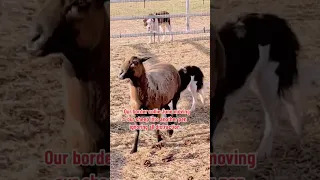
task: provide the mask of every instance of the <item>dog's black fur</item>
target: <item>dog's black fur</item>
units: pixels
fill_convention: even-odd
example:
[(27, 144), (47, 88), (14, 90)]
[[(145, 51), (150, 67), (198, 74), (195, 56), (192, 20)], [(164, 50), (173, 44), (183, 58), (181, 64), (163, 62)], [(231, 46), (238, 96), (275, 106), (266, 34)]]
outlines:
[[(297, 58), (300, 47), (298, 40), (295, 34), (291, 29), (285, 19), (284, 19), (272, 14), (265, 14), (252, 13), (239, 16), (237, 21), (229, 22), (225, 23), (218, 31), (220, 38), (225, 50), (226, 58), (226, 75), (225, 79), (219, 80), (216, 87), (215, 95), (211, 99), (211, 117), (210, 138), (213, 138), (213, 135), (218, 124), (224, 114), (224, 107), (226, 98), (244, 85), (248, 77), (252, 72), (259, 59), (259, 45), (270, 45), (270, 61), (278, 62), (279, 64), (275, 72), (279, 79), (278, 86), (278, 97), (283, 97), (285, 91), (291, 88), (295, 83), (298, 76), (297, 63)], [(210, 146), (210, 152), (213, 152), (213, 146)]]
[[(160, 25), (163, 23), (169, 23), (167, 24), (171, 25), (170, 18), (157, 18), (159, 26)], [(161, 11), (156, 13), (155, 14), (155, 15), (165, 15), (169, 15), (169, 12), (165, 11)], [(147, 20), (149, 19), (145, 19), (143, 20), (144, 26), (147, 26)], [(155, 22), (155, 18), (152, 18), (153, 22)], [(154, 15), (154, 14), (149, 14), (150, 15)]]
[(197, 91), (198, 91), (203, 88), (203, 80), (204, 76), (200, 68), (196, 66), (187, 66), (183, 68), (182, 68), (178, 71), (180, 76), (181, 80), (180, 92), (184, 91), (188, 86), (191, 80), (191, 76), (194, 76), (194, 81), (197, 81)]

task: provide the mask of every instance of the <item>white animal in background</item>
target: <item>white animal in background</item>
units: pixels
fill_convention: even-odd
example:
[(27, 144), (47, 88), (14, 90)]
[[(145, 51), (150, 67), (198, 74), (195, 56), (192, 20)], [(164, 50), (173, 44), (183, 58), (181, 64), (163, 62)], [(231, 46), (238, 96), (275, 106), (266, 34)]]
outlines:
[[(154, 33), (154, 34), (150, 36), (150, 40), (149, 43), (152, 43), (152, 37), (154, 37), (153, 42), (155, 42), (155, 34), (160, 33), (158, 32), (165, 33), (165, 32), (166, 27), (170, 34), (171, 32), (172, 34), (172, 30), (170, 18), (150, 18), (148, 19), (144, 19), (143, 21), (144, 25), (149, 33)], [(170, 14), (166, 11), (162, 11), (154, 14), (148, 14), (151, 15), (168, 15)], [(166, 40), (165, 39), (165, 35), (163, 35), (162, 41)], [(158, 35), (158, 42), (160, 42), (160, 35)], [(171, 33), (171, 41), (173, 41), (173, 36)]]

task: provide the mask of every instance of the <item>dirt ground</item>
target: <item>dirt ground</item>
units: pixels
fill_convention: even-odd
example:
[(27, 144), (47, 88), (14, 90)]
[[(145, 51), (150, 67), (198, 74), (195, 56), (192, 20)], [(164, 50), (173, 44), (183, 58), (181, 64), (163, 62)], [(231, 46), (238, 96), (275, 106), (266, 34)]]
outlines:
[[(61, 84), (61, 59), (57, 57), (49, 57), (38, 59), (29, 58), (24, 47), (26, 43), (31, 18), (39, 7), (38, 3), (45, 0), (0, 0), (0, 15), (0, 95), (1, 99), (0, 106), (0, 138), (1, 142), (0, 151), (0, 180), (21, 180), (54, 179), (62, 173), (74, 174), (62, 166), (62, 170), (44, 164), (44, 152), (52, 141), (59, 138), (59, 133), (64, 122), (63, 117), (63, 92)], [(124, 82), (120, 82), (116, 77), (119, 66), (125, 56), (139, 53), (151, 55), (155, 57), (149, 62), (169, 62), (179, 68), (185, 65), (196, 65), (203, 69), (206, 82), (209, 82), (209, 44), (208, 35), (191, 35), (189, 36), (176, 36), (173, 43), (166, 42), (153, 45), (146, 44), (147, 37), (134, 38), (135, 42), (130, 38), (122, 40), (112, 40), (111, 67), (111, 136), (113, 179), (132, 179), (138, 176), (142, 179), (166, 179), (170, 178), (185, 179), (189, 176), (199, 179), (208, 179), (209, 173), (209, 143), (206, 139), (209, 135), (209, 100), (207, 91), (205, 105), (199, 104), (194, 115), (188, 118), (188, 123), (184, 124), (182, 130), (176, 131), (172, 138), (166, 141), (165, 147), (150, 157), (151, 145), (156, 141), (149, 132), (141, 132), (140, 139), (139, 153), (132, 155), (127, 154), (131, 148), (134, 132), (128, 131), (128, 124), (121, 121), (121, 110), (126, 107), (129, 99), (127, 87)], [(190, 109), (191, 95), (187, 92), (182, 95), (181, 101), (177, 104), (179, 108)], [(199, 17), (197, 23), (191, 23), (191, 29), (202, 29), (205, 23), (209, 28), (209, 17)], [(175, 31), (184, 28), (184, 17), (173, 21)], [(161, 158), (168, 153), (174, 153), (174, 160), (167, 163), (162, 163)], [(145, 30), (138, 22), (133, 29), (128, 23), (122, 28), (130, 27), (133, 32)], [(145, 168), (142, 164), (147, 157), (155, 167)], [(190, 140), (190, 144), (184, 146), (184, 140)], [(114, 28), (111, 32), (117, 30), (117, 25), (113, 23)], [(200, 37), (205, 40), (194, 41)], [(185, 174), (188, 170), (193, 173)]]
[[(63, 124), (63, 93), (61, 85), (61, 63), (59, 58), (29, 59), (24, 48), (30, 20), (37, 8), (38, 0), (0, 0), (0, 7), (0, 112), (0, 175), (0, 180), (19, 180), (54, 179), (60, 173), (54, 168), (43, 165), (43, 153), (53, 138), (57, 136)], [(122, 115), (121, 110), (126, 107), (129, 97), (126, 85), (116, 79), (117, 69), (124, 57), (137, 53), (155, 56), (152, 60), (162, 62), (170, 62), (178, 68), (185, 65), (196, 65), (202, 68), (206, 77), (209, 82), (209, 40), (194, 41), (194, 39), (182, 40), (199, 36), (191, 35), (189, 36), (176, 36), (172, 44), (167, 42), (153, 45), (146, 44), (148, 37), (119, 39), (112, 39), (111, 70), (111, 118), (112, 175), (113, 179), (184, 179), (192, 175), (196, 179), (208, 179), (209, 173), (209, 144), (206, 140), (209, 134), (209, 103), (207, 93), (205, 106), (199, 105), (195, 114), (191, 116), (181, 131), (176, 131), (172, 138), (166, 139), (165, 147), (151, 155), (151, 146), (156, 142), (152, 132), (141, 132), (139, 152), (133, 155), (129, 154), (132, 144), (134, 133), (128, 130), (128, 124), (121, 121)], [(280, 131), (275, 141), (273, 157), (266, 161), (260, 162), (255, 170), (249, 172), (244, 168), (221, 168), (220, 174), (227, 176), (245, 176), (249, 179), (302, 180), (319, 178), (320, 143), (319, 124), (320, 110), (319, 101), (320, 97), (319, 56), (320, 35), (319, 30), (320, 6), (317, 0), (307, 0), (303, 1), (295, 0), (288, 1), (258, 0), (238, 0), (228, 1), (216, 0), (215, 4), (223, 8), (214, 12), (213, 22), (220, 24), (242, 12), (268, 12), (277, 14), (288, 19), (299, 38), (303, 49), (300, 57), (302, 86), (305, 112), (303, 120), (304, 128), (301, 144), (298, 148), (295, 144), (297, 138), (286, 120), (285, 115), (282, 119)], [(263, 126), (263, 113), (258, 100), (250, 92), (246, 91), (231, 98), (235, 103), (233, 107), (228, 102), (226, 116), (218, 128), (216, 140), (218, 151), (230, 151), (237, 148), (242, 152), (253, 152), (258, 145)], [(178, 104), (179, 108), (190, 109), (191, 95), (186, 91)], [(199, 18), (196, 22), (191, 22), (191, 29), (202, 29), (209, 19), (205, 17)], [(145, 32), (139, 21), (133, 28), (127, 20), (124, 27), (129, 26), (135, 32)], [(161, 158), (170, 153), (174, 154), (175, 159), (167, 163), (162, 163)], [(183, 28), (184, 19), (176, 18), (174, 22), (174, 30), (180, 29), (178, 23)], [(143, 162), (148, 159), (155, 164), (151, 167), (143, 167)], [(111, 23), (115, 28), (111, 33), (115, 33), (116, 28), (123, 28), (124, 26)], [(184, 145), (185, 140), (191, 140), (189, 147)]]
[[(281, 114), (281, 121), (279, 131), (275, 139), (274, 146), (274, 150), (270, 159), (258, 163), (257, 168), (251, 171), (244, 167), (222, 167), (216, 171), (218, 176), (242, 176), (248, 179), (283, 180), (297, 180), (320, 179), (319, 169), (320, 165), (319, 161), (320, 149), (319, 123), (320, 113), (319, 103), (320, 93), (320, 61), (319, 57), (320, 53), (320, 35), (319, 31), (320, 23), (320, 3), (316, 0), (308, 0), (304, 1), (296, 0), (285, 1), (263, 0), (231, 0), (227, 1), (219, 0), (215, 0), (214, 4), (222, 9), (213, 10), (212, 23), (220, 25), (229, 19), (234, 18), (242, 13), (251, 12), (264, 12), (276, 14), (288, 20), (300, 41), (302, 49), (299, 59), (300, 66), (302, 105), (304, 113), (303, 119), (304, 127), (300, 146), (297, 142), (298, 139), (288, 121), (285, 113)], [(257, 98), (247, 90), (245, 90), (228, 99), (226, 115), (221, 122), (218, 127), (215, 140), (217, 147), (216, 152), (231, 152), (235, 149), (239, 149), (240, 152), (254, 152), (258, 146), (264, 129), (263, 111)]]
[[(188, 65), (194, 65), (200, 67), (204, 74), (206, 83), (210, 81), (210, 65), (209, 34), (199, 34), (195, 35), (182, 35), (174, 36), (174, 40), (171, 44), (169, 35), (163, 42), (148, 45), (149, 37), (126, 38), (120, 39), (111, 39), (111, 128), (111, 179), (179, 179), (187, 179), (191, 176), (195, 179), (209, 179), (209, 143), (208, 139), (209, 135), (209, 111), (210, 107), (209, 92), (209, 88), (205, 94), (206, 101), (203, 106), (198, 99), (198, 105), (195, 112), (189, 116), (187, 123), (181, 123), (181, 129), (177, 130), (170, 139), (167, 135), (165, 130), (161, 132), (165, 138), (164, 143), (164, 147), (159, 150), (152, 148), (156, 141), (153, 131), (141, 131), (139, 141), (138, 153), (132, 154), (129, 153), (132, 148), (135, 132), (129, 130), (129, 123), (122, 121), (127, 116), (121, 112), (125, 109), (130, 109), (129, 102), (129, 91), (127, 82), (118, 80), (119, 67), (125, 58), (129, 58), (134, 55), (141, 55), (152, 56), (153, 58), (145, 62), (146, 67), (158, 62), (171, 63), (178, 69)], [(130, 21), (111, 21), (111, 34), (124, 33), (144, 33), (146, 30), (141, 20), (134, 20)], [(209, 17), (193, 17), (190, 22), (191, 30), (197, 30), (205, 28), (209, 28)], [(189, 91), (184, 91), (178, 105), (178, 109), (184, 109), (188, 110), (191, 108), (192, 98)], [(185, 28), (185, 18), (172, 18), (171, 21), (173, 27), (173, 31), (183, 31)], [(163, 163), (162, 159), (171, 154), (173, 155), (173, 161)], [(143, 163), (148, 159), (151, 163), (151, 167), (145, 167)], [(111, 14), (115, 11), (111, 3)], [(155, 11), (161, 10), (155, 6)], [(180, 12), (169, 12), (175, 14)]]

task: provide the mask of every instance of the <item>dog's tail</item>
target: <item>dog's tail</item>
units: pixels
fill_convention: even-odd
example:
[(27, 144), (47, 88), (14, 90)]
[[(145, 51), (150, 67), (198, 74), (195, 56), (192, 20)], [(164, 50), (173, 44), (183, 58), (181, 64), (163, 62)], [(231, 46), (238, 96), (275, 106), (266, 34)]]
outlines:
[(184, 91), (192, 81), (195, 82), (196, 82), (197, 90), (198, 93), (203, 87), (204, 85), (203, 79), (204, 77), (203, 73), (199, 67), (195, 66), (184, 66), (186, 67), (182, 68), (178, 71), (181, 79), (181, 83), (180, 92)]
[(290, 89), (297, 81), (298, 77), (297, 57), (299, 53), (300, 49), (300, 44), (298, 39), (296, 35), (292, 30), (286, 20), (272, 15), (269, 15), (265, 17), (270, 19), (269, 21), (273, 22), (273, 26), (271, 26), (272, 31), (272, 40), (270, 52), (271, 59), (277, 62), (279, 62), (279, 66), (276, 70), (276, 74), (277, 74), (279, 78), (278, 89), (278, 95), (283, 96), (286, 90)]

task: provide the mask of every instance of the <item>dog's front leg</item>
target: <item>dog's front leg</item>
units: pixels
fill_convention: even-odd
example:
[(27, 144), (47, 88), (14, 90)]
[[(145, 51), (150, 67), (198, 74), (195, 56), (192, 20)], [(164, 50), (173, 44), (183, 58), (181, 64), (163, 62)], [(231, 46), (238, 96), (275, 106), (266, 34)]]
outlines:
[(150, 34), (149, 40), (149, 44), (153, 43), (152, 42), (152, 38), (153, 34)]

